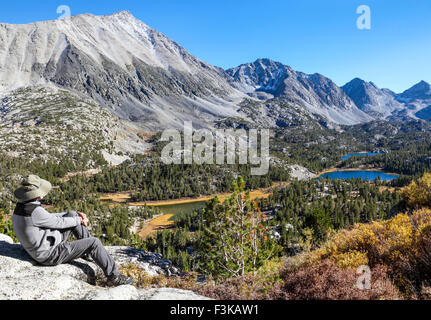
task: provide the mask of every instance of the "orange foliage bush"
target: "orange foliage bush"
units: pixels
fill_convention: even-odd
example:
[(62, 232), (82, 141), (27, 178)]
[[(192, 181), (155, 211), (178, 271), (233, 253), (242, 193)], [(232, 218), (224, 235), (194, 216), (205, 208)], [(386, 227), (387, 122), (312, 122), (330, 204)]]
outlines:
[(401, 192), (401, 194), (409, 207), (413, 208), (424, 207), (431, 207), (431, 173), (425, 173), (423, 177), (416, 182), (412, 182), (409, 186), (405, 187)]
[(350, 230), (343, 230), (332, 236), (330, 240), (320, 248), (305, 255), (303, 266), (307, 265), (312, 269), (312, 265), (328, 259), (338, 267), (355, 268), (361, 265), (367, 265), (372, 268), (381, 265), (386, 266), (395, 284), (409, 297), (415, 296), (420, 298), (424, 281), (429, 278), (431, 271), (431, 209), (424, 208), (415, 211), (411, 214), (406, 213), (400, 214), (389, 220), (381, 222), (374, 222), (367, 224), (357, 224)]
[(324, 260), (319, 263), (299, 269), (294, 272), (287, 270), (283, 272), (284, 284), (281, 289), (284, 299), (293, 300), (392, 300), (401, 298), (398, 290), (392, 283), (388, 275), (388, 268), (382, 265), (378, 265), (371, 270), (371, 285), (370, 289), (364, 290), (359, 289), (356, 285), (359, 276), (356, 272), (356, 269), (339, 267), (330, 260)]

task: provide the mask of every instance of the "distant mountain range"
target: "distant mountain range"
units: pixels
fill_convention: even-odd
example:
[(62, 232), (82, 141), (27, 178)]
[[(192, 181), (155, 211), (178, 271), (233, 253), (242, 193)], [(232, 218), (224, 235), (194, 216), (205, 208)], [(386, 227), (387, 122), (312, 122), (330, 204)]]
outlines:
[(239, 89), (246, 93), (252, 93), (262, 91), (272, 95), (275, 98), (288, 101), (293, 104), (298, 105), (304, 108), (312, 114), (317, 114), (324, 117), (328, 120), (336, 123), (349, 124), (371, 121), (373, 118), (361, 111), (342, 89), (337, 86), (333, 81), (319, 74), (308, 75), (304, 73), (295, 71), (289, 67), (269, 59), (260, 59), (252, 63), (245, 64), (235, 68), (226, 71), (233, 79)]
[(342, 87), (346, 93), (355, 103), (363, 111), (377, 119), (385, 119), (398, 118), (402, 119), (409, 118), (429, 119), (431, 116), (427, 117), (427, 113), (428, 107), (431, 107), (431, 86), (424, 81), (422, 81), (400, 94), (396, 94), (388, 89), (381, 89), (371, 82), (366, 82), (360, 79), (356, 78)]
[[(80, 15), (65, 19), (20, 25), (0, 24), (0, 96), (8, 96), (17, 88), (40, 86), (52, 86), (92, 100), (97, 104), (107, 108), (120, 118), (132, 121), (151, 131), (157, 131), (170, 127), (182, 127), (184, 120), (192, 120), (197, 127), (211, 127), (220, 120), (239, 119), (260, 125), (287, 125), (296, 119), (313, 119), (336, 125), (350, 125), (384, 119), (388, 120), (431, 119), (431, 89), (429, 84), (423, 81), (402, 93), (397, 94), (387, 89), (381, 89), (371, 82), (355, 79), (340, 88), (331, 80), (319, 74), (306, 74), (269, 59), (262, 59), (227, 70), (213, 66), (194, 57), (178, 44), (137, 19), (127, 10), (109, 16)], [(250, 107), (259, 108), (259, 112), (250, 111)]]

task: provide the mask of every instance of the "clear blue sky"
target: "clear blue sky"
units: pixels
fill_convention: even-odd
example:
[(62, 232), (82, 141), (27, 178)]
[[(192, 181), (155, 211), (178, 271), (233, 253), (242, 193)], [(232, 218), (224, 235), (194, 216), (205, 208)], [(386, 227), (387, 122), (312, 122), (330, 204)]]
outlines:
[[(0, 22), (15, 23), (25, 23), (58, 18), (57, 7), (64, 4), (70, 7), (73, 15), (84, 13), (107, 14), (127, 9), (142, 21), (176, 41), (192, 54), (207, 62), (225, 69), (265, 57), (285, 63), (297, 70), (309, 73), (320, 73), (333, 79), (340, 86), (356, 77), (375, 82), (380, 87), (387, 87), (399, 93), (421, 80), (431, 82), (431, 0), (423, 0), (289, 0), (142, 0), (138, 1), (124, 0), (96, 0), (24, 1), (16, 0), (12, 2), (2, 1), (0, 13)], [(371, 6), (372, 30), (358, 30), (356, 26), (357, 15), (356, 8), (363, 4)]]

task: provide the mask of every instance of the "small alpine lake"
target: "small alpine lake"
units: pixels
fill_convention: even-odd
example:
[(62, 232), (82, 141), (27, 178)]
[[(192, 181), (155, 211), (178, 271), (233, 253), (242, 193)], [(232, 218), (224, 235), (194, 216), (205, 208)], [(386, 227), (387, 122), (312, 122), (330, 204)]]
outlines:
[(355, 179), (360, 179), (364, 180), (374, 181), (378, 178), (383, 181), (391, 181), (397, 179), (399, 176), (395, 174), (388, 173), (381, 171), (357, 170), (341, 170), (339, 171), (334, 171), (325, 173), (317, 177), (316, 179), (324, 179), (329, 178), (332, 180), (340, 179), (344, 180)]

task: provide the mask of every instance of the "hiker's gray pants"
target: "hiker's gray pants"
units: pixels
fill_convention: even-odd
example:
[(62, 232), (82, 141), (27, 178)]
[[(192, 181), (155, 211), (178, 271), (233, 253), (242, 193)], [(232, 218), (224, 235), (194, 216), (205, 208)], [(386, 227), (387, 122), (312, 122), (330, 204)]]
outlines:
[[(109, 254), (99, 239), (91, 236), (87, 228), (80, 224), (79, 226), (69, 229), (64, 230), (62, 242), (54, 249), (49, 258), (43, 265), (53, 266), (67, 263), (80, 258), (85, 255), (88, 254), (103, 271), (106, 276), (118, 275), (119, 271), (113, 259)], [(72, 232), (78, 240), (71, 242), (67, 242), (68, 238)], [(75, 212), (70, 212), (63, 217), (72, 217), (78, 214)]]

